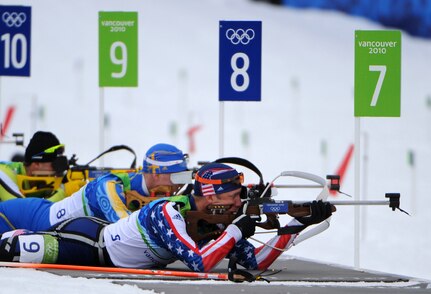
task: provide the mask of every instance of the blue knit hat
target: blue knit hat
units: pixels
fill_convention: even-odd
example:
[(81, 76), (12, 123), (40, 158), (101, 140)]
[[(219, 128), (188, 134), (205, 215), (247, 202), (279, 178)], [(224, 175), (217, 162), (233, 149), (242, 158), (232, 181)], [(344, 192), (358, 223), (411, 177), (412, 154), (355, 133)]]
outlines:
[(143, 161), (143, 172), (146, 173), (161, 174), (182, 172), (187, 170), (187, 156), (183, 154), (183, 152), (174, 146), (169, 144), (165, 144), (161, 143), (153, 146), (147, 151), (146, 156)]
[(194, 194), (198, 196), (207, 196), (229, 192), (240, 188), (243, 181), (243, 174), (238, 172), (237, 170), (227, 165), (219, 163), (210, 163), (200, 168), (195, 175), (194, 190)]

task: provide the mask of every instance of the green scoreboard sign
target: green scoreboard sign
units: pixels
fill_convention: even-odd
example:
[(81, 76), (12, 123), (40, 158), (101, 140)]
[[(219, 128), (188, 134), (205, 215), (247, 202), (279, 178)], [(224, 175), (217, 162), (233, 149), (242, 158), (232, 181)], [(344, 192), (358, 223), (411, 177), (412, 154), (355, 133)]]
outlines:
[(363, 116), (374, 117), (400, 117), (401, 101), (401, 31), (361, 31), (359, 30), (355, 32), (355, 90), (354, 115), (357, 117)]
[(138, 16), (137, 12), (99, 12), (99, 87), (138, 87)]

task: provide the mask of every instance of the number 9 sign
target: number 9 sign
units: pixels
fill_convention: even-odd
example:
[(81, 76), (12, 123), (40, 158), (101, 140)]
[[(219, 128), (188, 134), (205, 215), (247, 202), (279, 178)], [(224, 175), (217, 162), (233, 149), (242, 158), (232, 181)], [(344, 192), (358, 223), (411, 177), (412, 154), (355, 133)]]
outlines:
[(219, 101), (261, 101), (261, 27), (262, 25), (260, 21), (220, 21), (219, 40)]
[(30, 51), (31, 29), (31, 7), (19, 6), (0, 6), (0, 75), (5, 76), (30, 76)]
[(137, 12), (99, 12), (99, 87), (138, 87), (138, 43), (137, 39), (138, 16)]

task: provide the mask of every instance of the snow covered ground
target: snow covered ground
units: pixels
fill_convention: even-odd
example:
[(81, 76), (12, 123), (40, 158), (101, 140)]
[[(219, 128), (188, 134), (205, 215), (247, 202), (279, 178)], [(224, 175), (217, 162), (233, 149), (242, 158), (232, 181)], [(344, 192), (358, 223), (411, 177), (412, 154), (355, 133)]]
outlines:
[[(36, 0), (15, 0), (14, 4), (32, 6), (32, 66), (30, 78), (0, 77), (0, 114), (3, 120), (7, 107), (15, 105), (16, 111), (8, 132), (9, 140), (13, 132), (24, 132), (27, 144), (33, 132), (40, 129), (53, 131), (66, 145), (67, 155), (77, 154), (82, 165), (100, 153), (99, 138), (98, 36), (98, 11), (137, 11), (139, 15), (139, 88), (105, 88), (105, 113), (108, 124), (105, 131), (105, 149), (113, 145), (124, 144), (134, 148), (140, 162), (147, 147), (159, 142), (174, 143), (187, 152), (189, 143), (186, 133), (192, 126), (202, 126), (195, 136), (196, 152), (190, 155), (192, 167), (200, 160), (212, 160), (219, 157), (218, 48), (218, 24), (220, 20), (261, 20), (263, 36), (262, 77), (262, 102), (225, 102), (224, 107), (225, 142), (223, 155), (247, 158), (259, 167), (267, 182), (284, 170), (306, 171), (324, 177), (335, 172), (350, 144), (354, 143), (353, 91), (354, 71), (354, 30), (384, 29), (378, 25), (365, 20), (327, 11), (295, 10), (242, 0), (160, 0), (156, 1)], [(431, 66), (431, 42), (402, 34), (402, 103), (401, 118), (361, 118), (361, 198), (382, 200), (386, 192), (400, 192), (402, 199), (402, 208), (410, 212), (410, 216), (378, 206), (361, 210), (360, 267), (375, 270), (430, 279), (431, 245), (429, 202), (431, 153), (431, 85), (428, 79)], [(336, 264), (353, 266), (353, 207), (339, 207), (327, 231), (291, 249), (288, 254)], [(129, 153), (120, 153), (105, 158), (104, 164), (124, 168), (132, 162)], [(316, 191), (282, 190), (279, 199), (315, 197)], [(341, 190), (354, 195), (354, 166), (351, 162)], [(0, 148), (0, 158), (8, 159), (19, 147), (3, 144)], [(408, 151), (415, 153), (415, 167), (408, 165)], [(12, 271), (1, 269), (3, 279)], [(8, 1), (0, 0), (0, 4), (11, 5)]]
[(42, 293), (46, 294), (57, 293), (60, 291), (64, 294), (89, 293), (120, 294), (146, 294), (155, 293), (153, 290), (142, 290), (135, 286), (124, 285), (124, 286), (114, 284), (106, 280), (81, 278), (74, 278), (67, 276), (58, 276), (50, 273), (27, 269), (0, 268), (0, 275), (1, 289), (2, 293), (18, 294), (21, 293)]

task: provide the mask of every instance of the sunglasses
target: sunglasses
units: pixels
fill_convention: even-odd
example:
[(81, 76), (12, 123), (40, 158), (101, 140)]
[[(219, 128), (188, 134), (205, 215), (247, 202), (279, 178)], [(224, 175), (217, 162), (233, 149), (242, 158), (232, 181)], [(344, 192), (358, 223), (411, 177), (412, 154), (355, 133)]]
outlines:
[(53, 156), (61, 154), (64, 152), (64, 144), (58, 144), (60, 145), (53, 146), (49, 148), (48, 148), (43, 151), (32, 156), (31, 159), (36, 160), (41, 159), (45, 156), (43, 155)]
[(202, 177), (197, 174), (195, 174), (195, 180), (201, 183), (206, 184), (220, 185), (224, 184), (229, 183), (240, 185), (244, 183), (244, 176), (242, 172), (239, 173), (239, 174), (231, 178), (225, 179), (210, 179), (204, 178)]
[(41, 152), (36, 154), (31, 157), (32, 160), (41, 160), (45, 157), (52, 158), (51, 162), (56, 176), (63, 176), (65, 171), (70, 168), (69, 167), (69, 163), (66, 156), (61, 155), (64, 151), (64, 144), (58, 144), (60, 145), (53, 146), (49, 148), (48, 148)]

